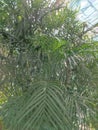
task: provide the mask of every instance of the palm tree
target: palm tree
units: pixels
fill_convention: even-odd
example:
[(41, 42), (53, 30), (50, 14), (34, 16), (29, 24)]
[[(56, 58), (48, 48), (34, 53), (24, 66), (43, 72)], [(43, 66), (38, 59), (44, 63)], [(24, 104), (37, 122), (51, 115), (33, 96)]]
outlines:
[(42, 0), (38, 1), (29, 1), (29, 5), (27, 1), (17, 1), (19, 0), (13, 1), (14, 0), (9, 1), (4, 0), (2, 4), (6, 5), (6, 11), (4, 5), (2, 8), (3, 12), (2, 12), (6, 20), (2, 27), (0, 31), (1, 35), (1, 41), (0, 45), (2, 46), (1, 57), (1, 64), (3, 72), (2, 80), (1, 91), (5, 94), (7, 98), (7, 102), (2, 105), (1, 112), (1, 116), (5, 123), (5, 127), (9, 130), (73, 130), (86, 129), (90, 126), (90, 122), (89, 118), (94, 116), (95, 111), (94, 105), (96, 101), (93, 95), (96, 93), (96, 84), (94, 84), (92, 75), (93, 71), (90, 71), (90, 64), (97, 60), (95, 57), (96, 53), (91, 53), (92, 48), (92, 43), (89, 39), (85, 39), (84, 24), (80, 22), (76, 19), (76, 15), (77, 11), (73, 11), (67, 7), (63, 7), (61, 4), (55, 7), (54, 5), (46, 1), (44, 3)]

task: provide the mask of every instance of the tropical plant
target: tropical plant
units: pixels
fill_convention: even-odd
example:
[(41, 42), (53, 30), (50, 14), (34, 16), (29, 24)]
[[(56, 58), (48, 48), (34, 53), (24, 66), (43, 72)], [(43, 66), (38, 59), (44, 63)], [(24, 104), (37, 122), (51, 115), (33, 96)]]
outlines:
[(93, 76), (95, 68), (90, 71), (92, 65), (96, 62), (96, 69), (97, 67), (96, 57), (98, 53), (94, 51), (96, 43), (91, 41), (87, 37), (85, 40), (84, 24), (82, 23), (76, 18), (77, 12), (70, 9), (68, 6), (61, 3), (58, 5), (54, 2), (39, 0), (2, 0), (1, 3), (2, 7), (1, 8), (0, 41), (0, 47), (1, 45), (0, 54), (0, 61), (1, 67), (0, 71), (2, 72), (1, 78), (0, 89), (7, 98), (7, 102), (2, 105), (0, 112), (6, 128), (9, 130), (76, 130), (83, 129), (87, 130), (91, 122), (90, 118), (95, 117), (96, 110), (94, 106), (97, 102), (94, 96), (97, 89), (95, 80), (95, 77)]

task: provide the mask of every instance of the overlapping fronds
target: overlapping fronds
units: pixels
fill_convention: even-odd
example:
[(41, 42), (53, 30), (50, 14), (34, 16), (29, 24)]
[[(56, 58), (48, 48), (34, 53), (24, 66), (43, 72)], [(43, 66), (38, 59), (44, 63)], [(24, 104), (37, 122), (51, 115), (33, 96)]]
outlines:
[[(97, 101), (94, 96), (97, 90), (96, 86), (97, 82), (95, 72), (98, 68), (97, 63), (97, 44), (87, 37), (85, 39), (84, 32), (85, 29), (83, 23), (79, 22), (76, 18), (77, 11), (73, 11), (67, 7), (63, 7), (62, 10), (62, 5), (56, 6), (53, 5), (48, 1), (43, 2), (42, 0), (32, 0), (26, 1), (2, 0), (3, 1), (1, 25), (0, 26), (0, 47), (1, 45), (0, 54), (0, 72), (2, 72), (0, 85), (0, 89), (7, 99), (5, 103), (1, 106), (0, 113), (5, 125), (8, 130), (79, 130), (83, 128), (86, 130), (91, 124), (91, 117), (94, 117), (96, 112), (96, 107)], [(94, 69), (93, 65), (96, 65)]]

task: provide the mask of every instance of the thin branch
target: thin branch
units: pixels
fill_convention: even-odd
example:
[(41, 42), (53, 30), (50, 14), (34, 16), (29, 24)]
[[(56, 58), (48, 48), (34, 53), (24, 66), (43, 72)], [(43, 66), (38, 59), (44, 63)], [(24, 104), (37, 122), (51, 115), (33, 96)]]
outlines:
[(96, 23), (96, 24), (92, 26), (85, 31), (84, 31), (83, 35), (92, 30), (96, 27), (98, 26), (98, 23)]
[(13, 35), (7, 32), (2, 30), (1, 32), (0, 30), (0, 35), (1, 33), (3, 37), (8, 39), (11, 38), (12, 38), (12, 41), (10, 41), (10, 44), (17, 43), (22, 43), (22, 39), (20, 42), (18, 38), (17, 38)]
[(4, 37), (8, 37), (9, 35), (9, 37), (17, 40), (18, 42), (18, 39), (16, 37), (9, 33), (5, 31), (0, 31), (0, 35), (1, 33)]
[[(43, 18), (44, 17), (49, 13), (63, 8), (66, 7), (62, 4), (64, 3), (61, 4), (58, 6), (54, 8), (53, 7), (48, 9), (49, 10), (45, 10), (47, 11), (40, 17), (41, 21)], [(62, 5), (63, 5), (63, 6), (62, 7)]]

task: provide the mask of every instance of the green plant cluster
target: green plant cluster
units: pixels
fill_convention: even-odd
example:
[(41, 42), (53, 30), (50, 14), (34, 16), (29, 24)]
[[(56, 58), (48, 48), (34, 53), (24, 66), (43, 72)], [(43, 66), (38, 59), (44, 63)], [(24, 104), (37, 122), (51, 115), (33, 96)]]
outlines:
[(0, 110), (0, 114), (4, 123), (5, 128), (9, 130), (78, 130), (82, 129), (86, 130), (91, 127), (92, 123), (96, 130), (97, 130), (98, 126), (94, 125), (94, 121), (98, 122), (96, 115), (98, 115), (97, 109), (98, 107), (98, 86), (97, 88), (98, 83), (97, 79), (98, 75), (97, 68), (98, 70), (98, 47), (97, 43), (88, 38), (85, 39), (84, 25), (84, 24), (77, 19), (77, 12), (70, 9), (67, 5), (63, 6), (62, 4), (55, 6), (55, 2), (51, 2), (47, 0), (44, 1), (40, 0), (2, 0), (0, 3), (0, 48), (0, 76), (1, 80), (0, 85), (0, 104), (2, 104)]

